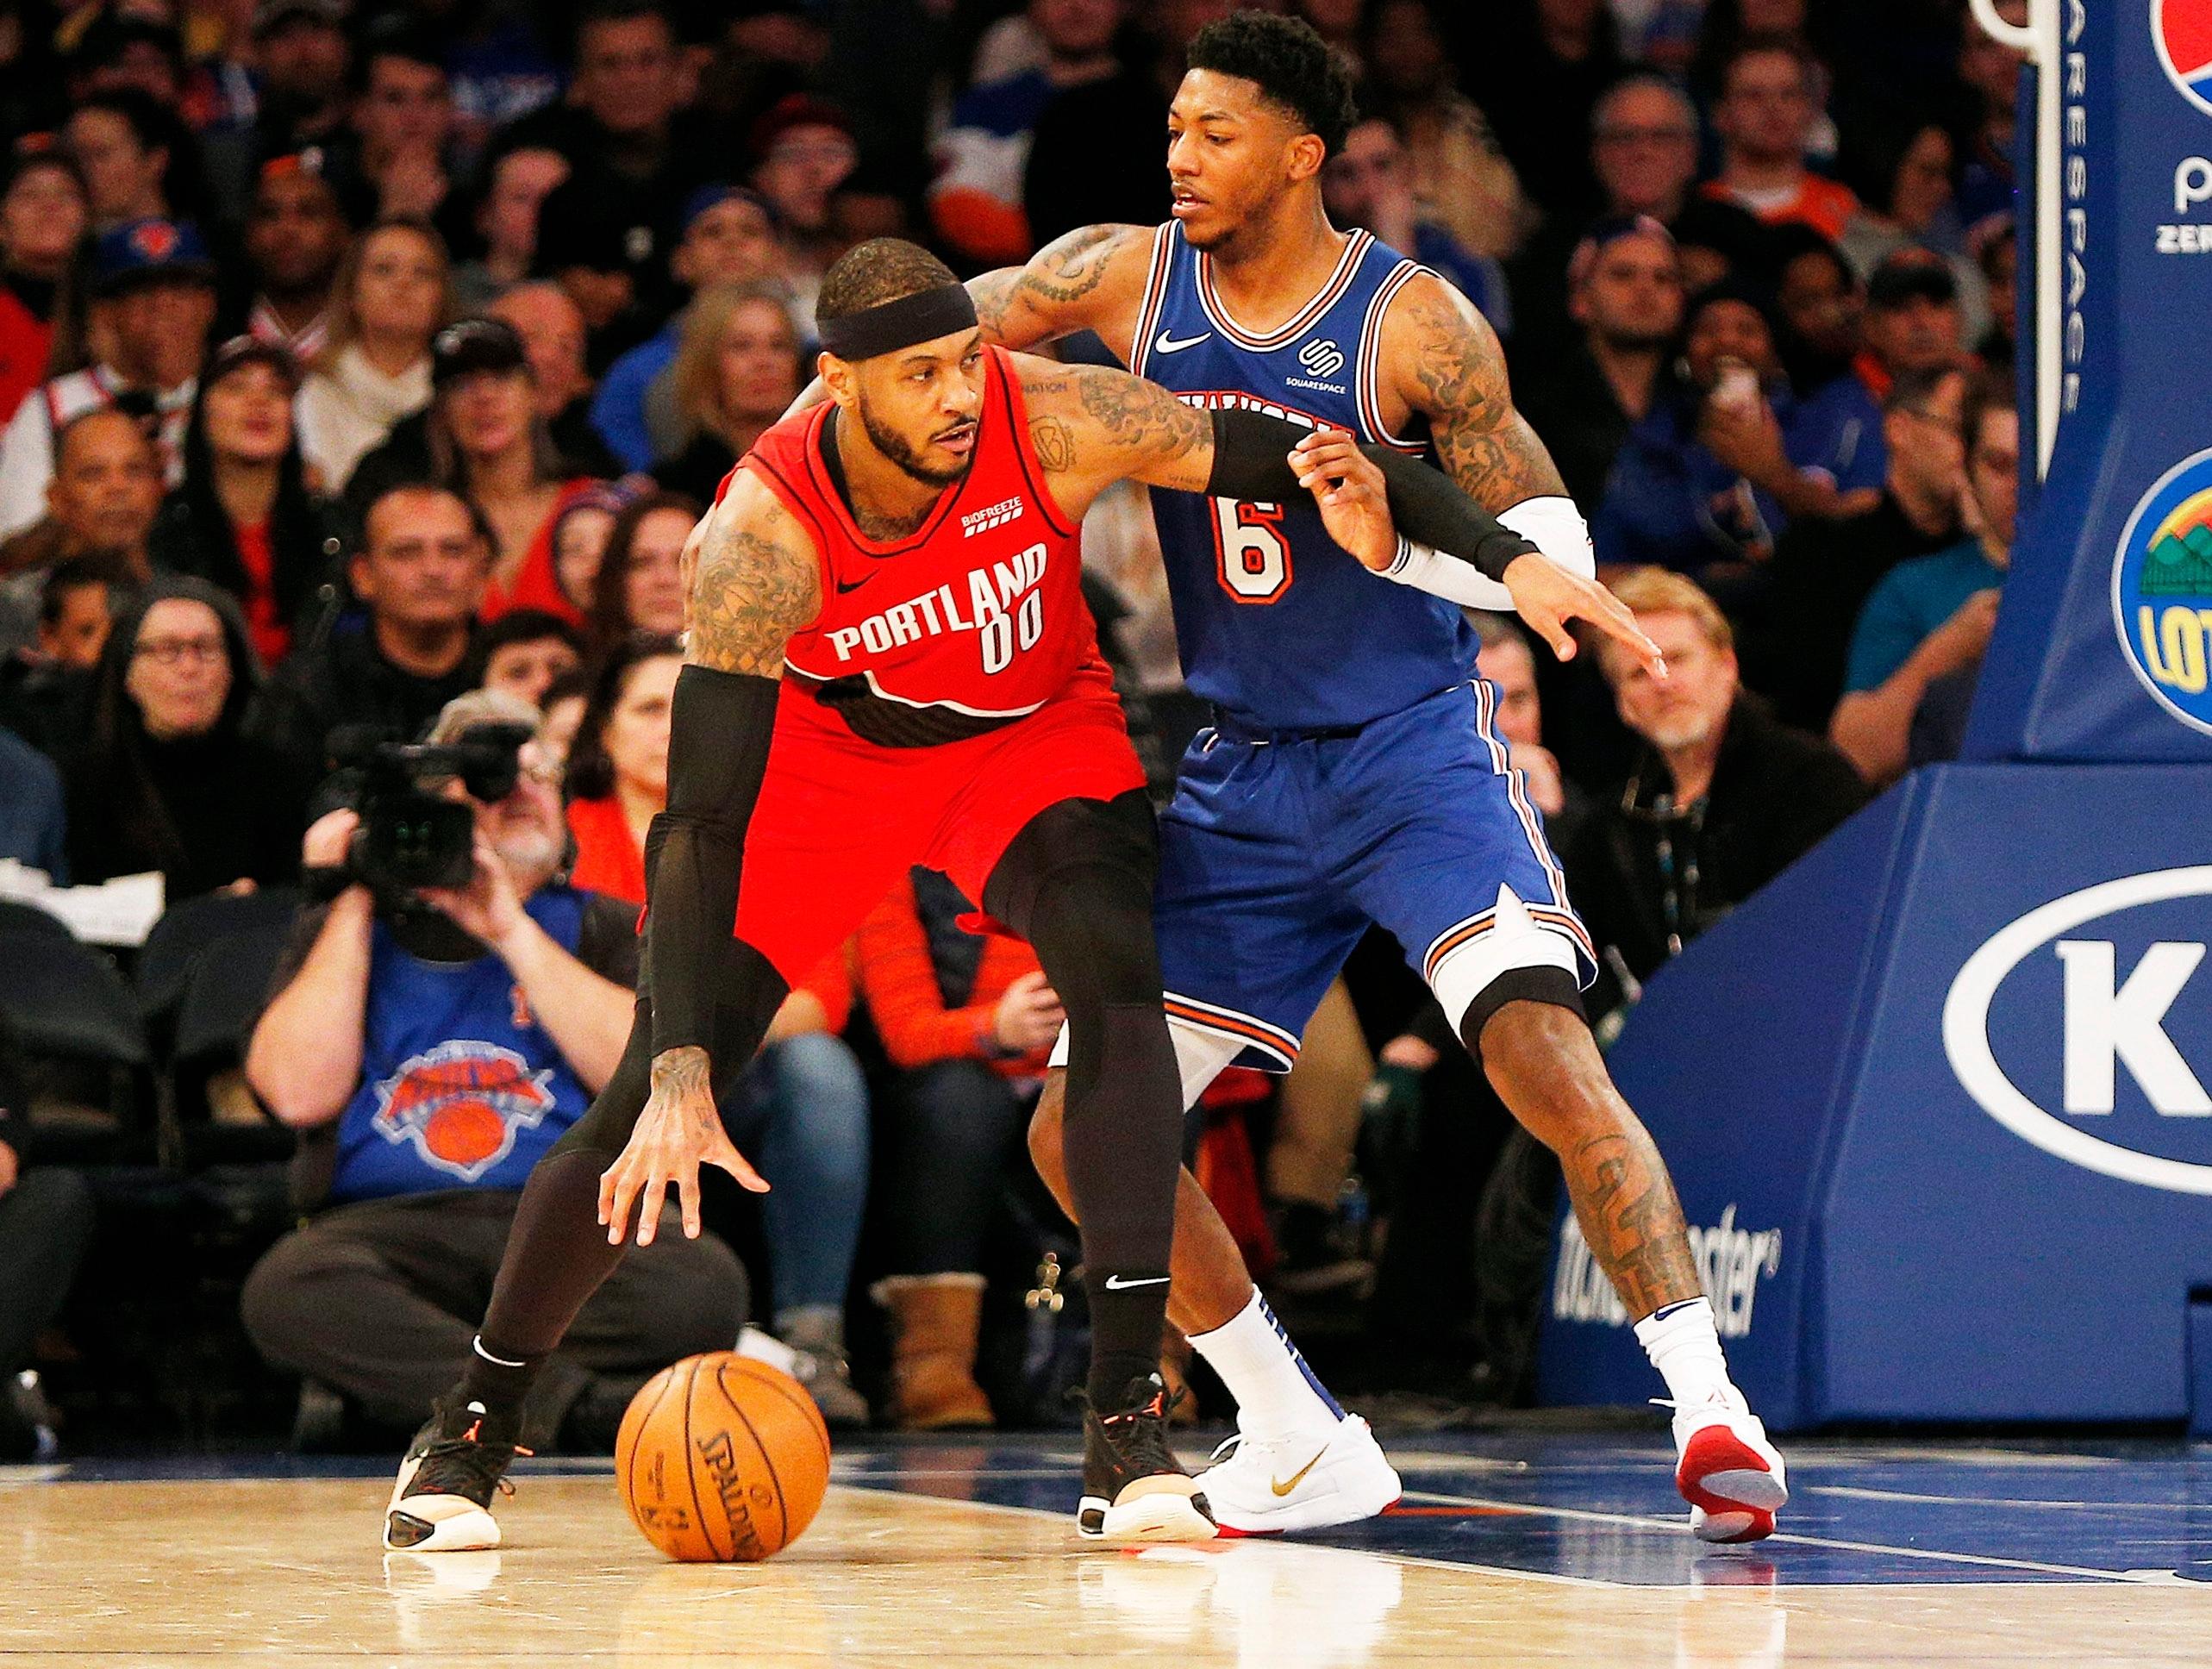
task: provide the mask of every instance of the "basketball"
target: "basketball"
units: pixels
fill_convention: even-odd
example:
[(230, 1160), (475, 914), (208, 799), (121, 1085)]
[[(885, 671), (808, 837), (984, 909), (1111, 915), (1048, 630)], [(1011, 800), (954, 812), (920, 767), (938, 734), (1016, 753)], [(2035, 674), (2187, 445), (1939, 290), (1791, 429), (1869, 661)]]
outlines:
[(672, 1560), (684, 1562), (759, 1561), (778, 1553), (804, 1530), (821, 1505), (828, 1483), (830, 1446), (827, 1428), (810, 1397), (797, 1382), (775, 1367), (723, 1351), (687, 1358), (659, 1372), (640, 1389), (621, 1422), (615, 1452), (617, 1481), (631, 1517), (644, 1535)]

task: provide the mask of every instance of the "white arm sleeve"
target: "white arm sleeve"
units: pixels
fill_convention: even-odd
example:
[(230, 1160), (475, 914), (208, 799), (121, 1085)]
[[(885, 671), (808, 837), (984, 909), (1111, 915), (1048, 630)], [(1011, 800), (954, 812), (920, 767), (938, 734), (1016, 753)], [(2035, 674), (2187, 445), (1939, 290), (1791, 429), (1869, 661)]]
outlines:
[[(1503, 613), (1513, 613), (1512, 596), (1503, 584), (1482, 575), (1467, 561), (1402, 540), (1398, 558), (1383, 574), (1397, 583), (1409, 585), (1462, 606)], [(1527, 499), (1496, 514), (1497, 522), (1535, 545), (1547, 559), (1586, 578), (1595, 576), (1594, 553), (1585, 522), (1569, 498), (1559, 495)]]

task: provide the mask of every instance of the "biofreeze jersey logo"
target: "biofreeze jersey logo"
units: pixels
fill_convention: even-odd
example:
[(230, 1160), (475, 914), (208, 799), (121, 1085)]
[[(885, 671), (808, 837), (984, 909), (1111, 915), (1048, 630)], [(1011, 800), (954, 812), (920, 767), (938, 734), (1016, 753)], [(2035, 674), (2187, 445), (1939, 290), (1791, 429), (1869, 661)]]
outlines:
[(1047, 566), (1047, 545), (1032, 544), (1010, 559), (970, 570), (964, 585), (952, 581), (868, 616), (854, 625), (834, 628), (826, 635), (840, 662), (849, 661), (857, 652), (883, 655), (903, 645), (951, 633), (977, 632), (981, 634), (984, 672), (995, 675), (1010, 665), (1015, 652), (1033, 648), (1042, 634), (1042, 598), (1038, 590)]
[(1025, 501), (1018, 495), (1003, 500), (983, 509), (963, 515), (960, 520), (964, 537), (972, 537), (1015, 521), (1025, 513)]

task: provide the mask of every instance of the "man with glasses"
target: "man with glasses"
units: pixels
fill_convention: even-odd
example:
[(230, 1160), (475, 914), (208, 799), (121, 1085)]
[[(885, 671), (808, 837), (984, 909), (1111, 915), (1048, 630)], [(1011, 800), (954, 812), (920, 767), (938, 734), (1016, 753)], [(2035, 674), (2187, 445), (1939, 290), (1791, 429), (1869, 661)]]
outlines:
[(1841, 692), (1853, 628), (1871, 593), (1891, 569), (1954, 544), (1958, 541), (1964, 452), (1958, 432), (1967, 378), (1957, 369), (1940, 368), (1906, 372), (1892, 383), (1882, 415), (1888, 467), (1878, 502), (1864, 512), (1836, 519), (1803, 518), (1791, 522), (1778, 537), (1772, 561), (1770, 611), (1742, 643), (1746, 681), (1772, 702), (1778, 717), (1822, 734)]
[(811, 320), (822, 276), (847, 243), (832, 221), (832, 200), (857, 168), (859, 155), (848, 119), (837, 107), (804, 94), (792, 94), (778, 102), (754, 126), (750, 141), (753, 162), (749, 182), (781, 221), (787, 265), (783, 275), (798, 299), (800, 314)]
[[(302, 1135), (293, 1194), (317, 1215), (273, 1247), (250, 1274), (241, 1301), (247, 1330), (270, 1362), (315, 1382), (377, 1425), (403, 1429), (419, 1422), (469, 1351), (474, 1318), (496, 1273), (524, 1178), (610, 1077), (628, 1035), (638, 957), (634, 906), (570, 887), (559, 767), (534, 739), (522, 743), (511, 789), (495, 801), (472, 800), (459, 780), (437, 788), (474, 811), (475, 868), (466, 887), (380, 898), (344, 868), (360, 821), (353, 810), (331, 811), (307, 831), (303, 865), (335, 895), (304, 910), (246, 1059), (247, 1078), (274, 1116)], [(729, 1345), (747, 1314), (744, 1271), (721, 1241), (669, 1232), (635, 1251), (594, 1296), (525, 1406), (526, 1441), (605, 1453), (628, 1400), (650, 1374), (682, 1356)], [(447, 704), (428, 740), (451, 743), (499, 726), (535, 730), (537, 709), (504, 693), (476, 691)]]
[[(1860, 610), (1851, 640), (1844, 681), (1845, 693), (1830, 723), (1830, 737), (1870, 782), (1886, 784), (1915, 760), (1956, 754), (1975, 682), (1992, 633), (2017, 522), (2020, 422), (2011, 378), (1980, 371), (1967, 379), (1956, 434), (1963, 455), (1963, 537), (1938, 552), (1899, 564), (1880, 580)], [(1927, 715), (1932, 733), (1916, 744), (1923, 704), (1933, 701), (1938, 710)]]
[[(1595, 105), (1590, 158), (1605, 203), (1598, 221), (1646, 217), (1671, 230), (1693, 197), (1691, 189), (1697, 166), (1697, 114), (1686, 96), (1670, 81), (1652, 73), (1634, 73), (1616, 83)], [(1515, 306), (1515, 353), (1517, 388), (1569, 352), (1580, 332), (1568, 312), (1565, 276), (1590, 222), (1570, 216), (1553, 216), (1534, 234), (1509, 269)]]

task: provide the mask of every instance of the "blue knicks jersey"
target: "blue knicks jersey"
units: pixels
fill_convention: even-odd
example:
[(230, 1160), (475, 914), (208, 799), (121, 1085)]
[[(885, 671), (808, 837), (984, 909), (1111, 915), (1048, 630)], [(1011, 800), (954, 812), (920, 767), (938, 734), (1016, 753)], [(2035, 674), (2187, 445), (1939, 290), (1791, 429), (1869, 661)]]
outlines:
[[(340, 1118), (331, 1198), (341, 1201), (462, 1188), (520, 1189), (537, 1160), (586, 1110), (591, 1098), (547, 1032), (525, 1004), (514, 974), (492, 953), (463, 963), (428, 962), (405, 951), (386, 923), (374, 925), (361, 1082)], [(580, 944), (585, 895), (565, 886), (547, 886), (533, 894), (523, 908), (572, 956)]]
[[(1455, 605), (1371, 573), (1331, 540), (1309, 496), (1282, 505), (1243, 503), (1153, 488), (1152, 494), (1187, 684), (1193, 691), (1256, 729), (1309, 729), (1366, 723), (1472, 678), (1478, 641)], [(1426, 445), (1385, 433), (1376, 385), (1383, 315), (1392, 295), (1422, 268), (1363, 232), (1352, 233), (1336, 269), (1317, 295), (1291, 319), (1262, 339), (1238, 325), (1212, 290), (1209, 258), (1187, 246), (1176, 222), (1159, 227), (1129, 368), (1200, 406), (1244, 405), (1416, 453)]]

